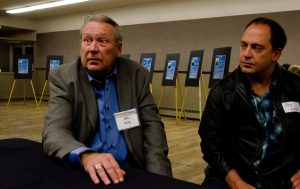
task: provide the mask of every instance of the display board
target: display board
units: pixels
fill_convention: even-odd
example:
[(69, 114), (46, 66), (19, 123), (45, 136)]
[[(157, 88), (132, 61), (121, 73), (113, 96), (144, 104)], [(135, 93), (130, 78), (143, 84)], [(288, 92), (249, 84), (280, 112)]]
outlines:
[(16, 55), (14, 58), (14, 79), (32, 79), (32, 56), (30, 55)]
[(180, 54), (178, 53), (174, 53), (176, 54), (167, 54), (166, 57), (165, 65), (164, 70), (162, 82), (163, 87), (164, 86), (175, 86), (176, 84), (176, 76), (178, 69)]
[(140, 59), (140, 63), (149, 71), (150, 75), (149, 74), (150, 84), (152, 81), (153, 73), (155, 61), (156, 55), (155, 53), (142, 53)]
[(49, 72), (57, 68), (62, 64), (63, 64), (63, 56), (57, 55), (48, 55), (47, 57), (46, 72), (46, 80), (48, 80), (48, 76)]
[(186, 76), (185, 86), (191, 86), (195, 87), (199, 86), (199, 79), (201, 71), (201, 69), (203, 58), (204, 50), (195, 50), (197, 51), (192, 51), (190, 52), (190, 56), (189, 61), (188, 68)]
[(229, 66), (230, 60), (231, 51), (231, 47), (225, 47), (221, 48), (215, 48), (213, 52), (212, 63), (211, 67), (211, 71), (209, 83), (209, 88), (210, 88), (218, 81), (224, 78), (228, 73)]

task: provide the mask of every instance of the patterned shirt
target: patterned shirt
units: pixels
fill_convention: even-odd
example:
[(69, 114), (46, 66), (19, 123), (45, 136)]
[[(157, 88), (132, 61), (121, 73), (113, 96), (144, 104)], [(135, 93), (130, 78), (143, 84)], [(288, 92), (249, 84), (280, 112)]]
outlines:
[(273, 96), (272, 89), (276, 88), (277, 82), (273, 81), (268, 91), (261, 97), (260, 97), (253, 93), (251, 95), (251, 100), (253, 107), (254, 107), (257, 119), (262, 127), (264, 132), (265, 138), (263, 142), (262, 149), (261, 157), (253, 163), (254, 168), (257, 168), (264, 157), (270, 153), (270, 149), (279, 139), (282, 132), (282, 128), (280, 123), (279, 123), (278, 119), (273, 119), (276, 118), (276, 112), (274, 108), (273, 99), (272, 101)]

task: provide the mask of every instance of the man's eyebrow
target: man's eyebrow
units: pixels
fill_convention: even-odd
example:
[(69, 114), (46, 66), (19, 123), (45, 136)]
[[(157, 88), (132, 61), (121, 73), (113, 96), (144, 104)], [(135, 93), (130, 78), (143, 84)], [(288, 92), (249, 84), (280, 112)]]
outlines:
[(264, 45), (256, 43), (254, 43), (250, 45), (253, 46), (264, 47)]
[(92, 34), (86, 33), (82, 33), (82, 35), (89, 36)]
[(257, 46), (264, 47), (264, 45), (258, 43), (254, 43), (250, 44), (242, 40), (239, 42), (242, 44), (248, 44), (252, 46)]
[(240, 41), (240, 45), (248, 45), (248, 43), (244, 41)]

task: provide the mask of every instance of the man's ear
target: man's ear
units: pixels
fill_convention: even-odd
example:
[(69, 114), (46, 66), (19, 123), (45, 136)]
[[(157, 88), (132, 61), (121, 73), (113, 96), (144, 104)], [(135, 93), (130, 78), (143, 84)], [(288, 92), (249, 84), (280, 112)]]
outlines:
[(273, 61), (276, 62), (277, 62), (281, 55), (282, 50), (283, 49), (279, 48), (273, 51)]
[(120, 43), (119, 42), (117, 47), (118, 49), (118, 56), (120, 56), (122, 51), (122, 44)]

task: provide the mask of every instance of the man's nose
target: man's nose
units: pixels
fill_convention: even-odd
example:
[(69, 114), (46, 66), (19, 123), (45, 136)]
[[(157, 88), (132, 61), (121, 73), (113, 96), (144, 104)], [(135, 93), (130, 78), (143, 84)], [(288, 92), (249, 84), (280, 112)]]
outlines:
[(245, 57), (251, 57), (252, 55), (252, 49), (249, 47), (241, 49), (241, 55)]
[(93, 41), (90, 46), (89, 51), (96, 52), (94, 51), (99, 51), (99, 47), (96, 41)]

